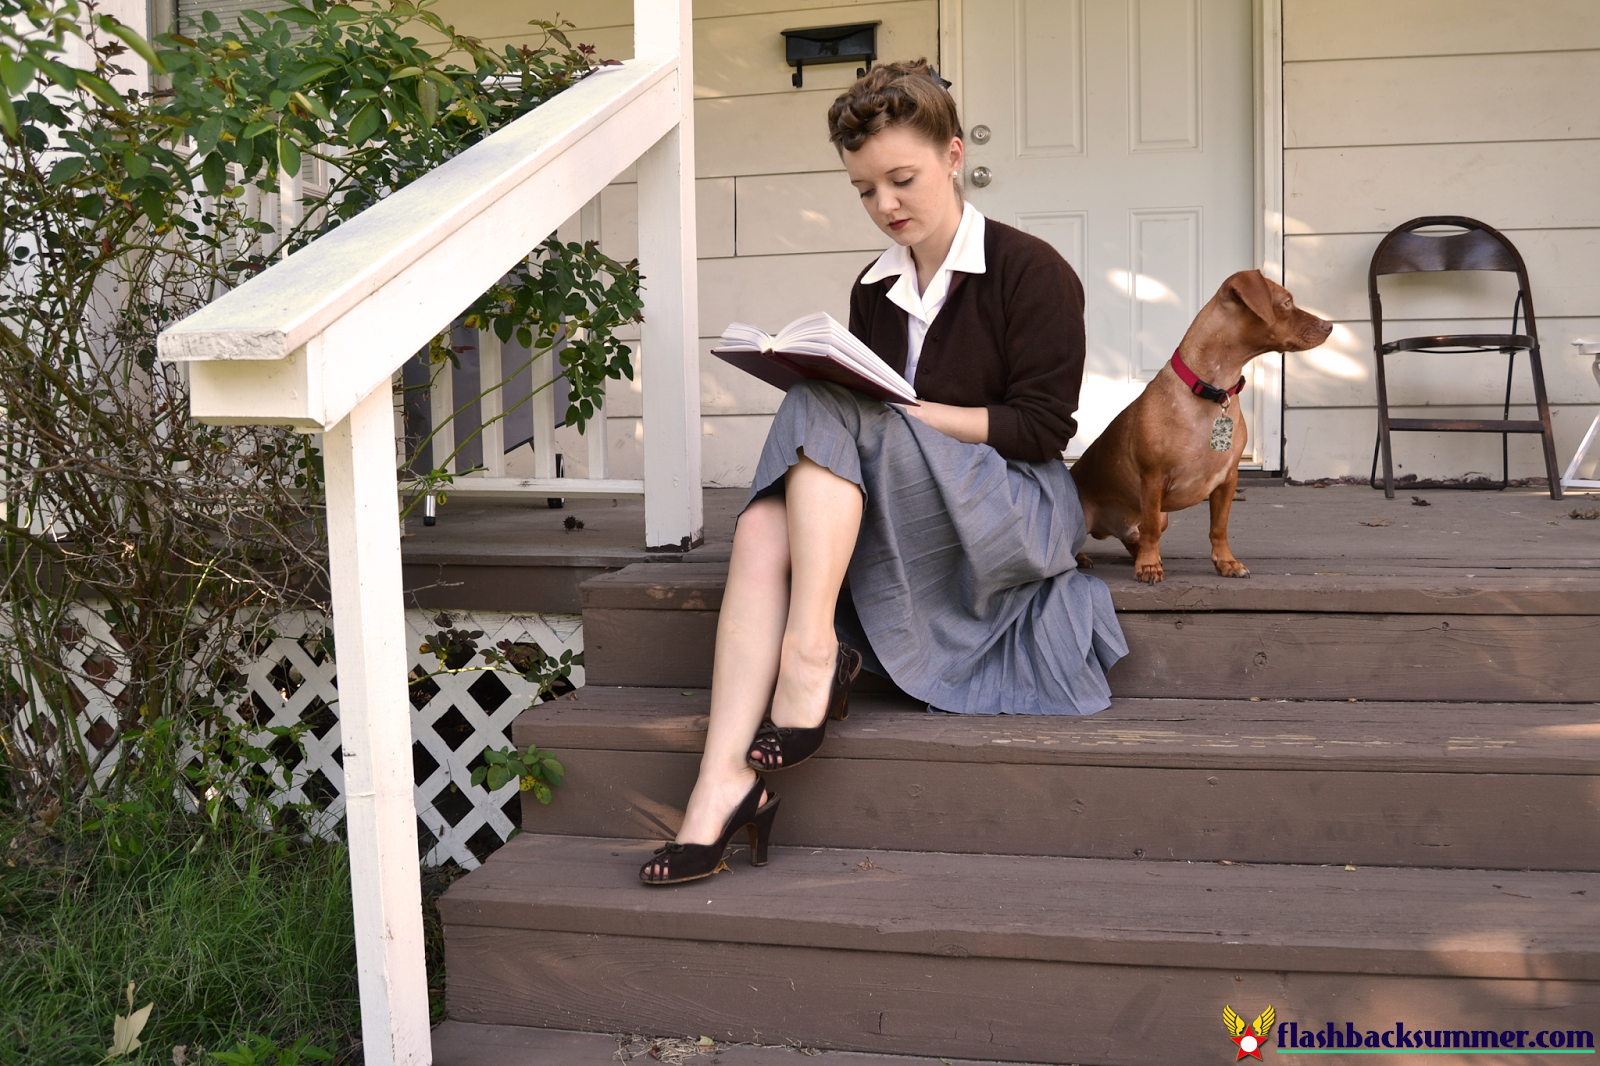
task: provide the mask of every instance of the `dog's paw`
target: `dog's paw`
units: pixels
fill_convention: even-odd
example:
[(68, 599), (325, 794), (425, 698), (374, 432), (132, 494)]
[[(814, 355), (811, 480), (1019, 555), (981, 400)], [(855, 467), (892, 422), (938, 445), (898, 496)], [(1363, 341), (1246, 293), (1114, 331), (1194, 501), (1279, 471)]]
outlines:
[(1250, 570), (1241, 562), (1232, 556), (1225, 558), (1213, 558), (1214, 567), (1221, 576), (1236, 578), (1250, 577)]
[(1078, 553), (1076, 556), (1076, 564), (1078, 568), (1086, 570), (1094, 568), (1094, 564), (1091, 558), (1085, 553)]
[(1159, 560), (1147, 563), (1136, 563), (1135, 570), (1135, 576), (1137, 580), (1153, 585), (1164, 579), (1164, 570)]

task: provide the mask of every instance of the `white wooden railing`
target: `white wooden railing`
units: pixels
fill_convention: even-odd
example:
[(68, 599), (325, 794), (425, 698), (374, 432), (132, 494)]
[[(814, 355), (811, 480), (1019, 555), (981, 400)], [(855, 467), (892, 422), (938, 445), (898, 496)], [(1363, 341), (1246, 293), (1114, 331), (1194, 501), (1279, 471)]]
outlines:
[(643, 377), (646, 547), (686, 549), (701, 537), (690, 0), (635, 0), (635, 60), (600, 71), (161, 334), (160, 357), (189, 363), (192, 415), (210, 423), (283, 424), (324, 435), (330, 565), (365, 1060), (369, 1066), (431, 1064), (408, 707), (391, 383), (395, 371), (474, 299), (634, 161), (638, 160), (640, 263), (646, 286), (641, 346), (649, 356)]

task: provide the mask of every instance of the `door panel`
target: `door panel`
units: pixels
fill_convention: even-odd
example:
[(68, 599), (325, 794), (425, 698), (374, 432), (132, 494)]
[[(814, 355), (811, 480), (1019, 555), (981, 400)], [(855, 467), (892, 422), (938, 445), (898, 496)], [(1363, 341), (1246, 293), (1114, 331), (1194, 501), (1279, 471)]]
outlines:
[[(1077, 456), (1167, 361), (1194, 315), (1228, 275), (1254, 264), (1253, 194), (1254, 112), (1250, 0), (961, 0), (963, 119), (969, 131), (967, 196), (990, 217), (1020, 227), (1052, 243), (1081, 275), (1086, 288), (1088, 355), (1078, 435), (1067, 452)], [(975, 187), (969, 177), (976, 166), (988, 167), (994, 178), (986, 188)], [(984, 144), (969, 133), (982, 124), (991, 131)]]

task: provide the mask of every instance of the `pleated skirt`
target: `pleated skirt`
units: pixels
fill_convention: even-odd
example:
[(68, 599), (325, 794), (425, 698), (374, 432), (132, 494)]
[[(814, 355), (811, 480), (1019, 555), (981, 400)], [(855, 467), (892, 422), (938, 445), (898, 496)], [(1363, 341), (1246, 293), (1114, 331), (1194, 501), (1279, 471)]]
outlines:
[(1076, 569), (1075, 557), (1088, 537), (1075, 485), (1065, 464), (1008, 461), (991, 447), (959, 442), (892, 407), (835, 384), (812, 382), (789, 391), (768, 434), (747, 502), (783, 491), (785, 473), (802, 455), (861, 487), (865, 500), (862, 526), (848, 570), (849, 597), (840, 599), (839, 637), (862, 652), (867, 665), (934, 710), (966, 714), (1088, 715), (1110, 706), (1107, 672), (1128, 651), (1105, 583)]

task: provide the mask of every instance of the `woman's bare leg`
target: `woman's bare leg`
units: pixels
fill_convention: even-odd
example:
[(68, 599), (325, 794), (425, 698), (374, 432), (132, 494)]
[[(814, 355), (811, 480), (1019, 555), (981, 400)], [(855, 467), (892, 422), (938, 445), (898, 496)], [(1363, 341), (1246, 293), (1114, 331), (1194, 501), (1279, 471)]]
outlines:
[(787, 474), (788, 529), (792, 560), (788, 617), (782, 640), (782, 657), (771, 708), (774, 724), (781, 727), (815, 727), (823, 722), (839, 644), (833, 625), (838, 594), (857, 541), (863, 509), (863, 499), (860, 487), (804, 457)]
[(719, 837), (728, 816), (751, 787), (755, 773), (746, 762), (754, 737), (770, 699), (777, 724), (815, 726), (824, 715), (837, 647), (833, 626), (834, 607), (860, 526), (862, 495), (858, 486), (803, 457), (786, 475), (785, 496), (757, 501), (739, 519), (718, 628), (709, 726), (700, 774), (688, 804), (679, 843), (711, 843)]

